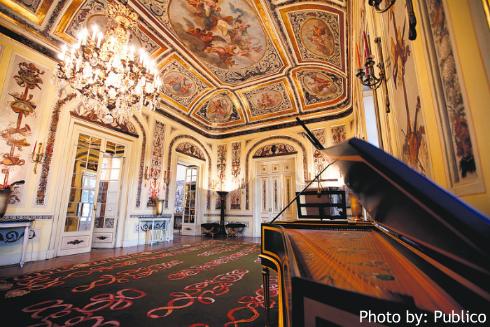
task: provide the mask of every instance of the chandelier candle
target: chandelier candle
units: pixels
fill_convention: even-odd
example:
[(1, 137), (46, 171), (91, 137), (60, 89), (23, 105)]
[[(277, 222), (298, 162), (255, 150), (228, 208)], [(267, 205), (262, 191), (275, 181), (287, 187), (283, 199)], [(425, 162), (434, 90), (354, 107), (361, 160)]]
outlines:
[(105, 15), (110, 19), (104, 35), (95, 24), (92, 28), (91, 38), (87, 29), (83, 29), (78, 36), (78, 43), (69, 50), (66, 45), (61, 46), (62, 51), (58, 56), (60, 60), (56, 74), (59, 83), (64, 84), (68, 83), (81, 99), (82, 105), (93, 110), (104, 123), (110, 124), (115, 120), (121, 124), (128, 121), (135, 112), (140, 112), (143, 107), (153, 110), (159, 107), (158, 90), (161, 85), (155, 66), (155, 61), (150, 58), (142, 47), (139, 51), (139, 58), (135, 60), (135, 49), (133, 45), (129, 44), (130, 32), (136, 32), (138, 25), (138, 15), (131, 9), (114, 1), (110, 1), (107, 6)]

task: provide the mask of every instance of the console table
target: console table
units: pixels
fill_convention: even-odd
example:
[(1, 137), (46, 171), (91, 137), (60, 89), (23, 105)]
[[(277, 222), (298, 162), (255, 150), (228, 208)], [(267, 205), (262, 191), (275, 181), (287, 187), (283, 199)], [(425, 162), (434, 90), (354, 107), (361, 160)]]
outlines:
[[(155, 234), (154, 232), (156, 226), (158, 230), (160, 228), (163, 232), (163, 238), (165, 238), (165, 236), (167, 232), (168, 226), (171, 220), (171, 218), (156, 217), (138, 217), (138, 244), (139, 246), (140, 234), (141, 230), (146, 231), (144, 232), (151, 230), (151, 238), (150, 242), (151, 246), (154, 242), (158, 242), (154, 238)], [(145, 228), (143, 224), (143, 230), (141, 227), (143, 222), (151, 222), (151, 228)], [(162, 223), (161, 229), (158, 223)], [(160, 239), (160, 241), (163, 241), (163, 239)]]
[(12, 228), (25, 227), (22, 251), (20, 263), (20, 267), (24, 267), (23, 266), (25, 259), (25, 251), (27, 246), (27, 242), (29, 238), (30, 231), (30, 227), (31, 227), (33, 221), (4, 221), (0, 222), (0, 227), (1, 229)]

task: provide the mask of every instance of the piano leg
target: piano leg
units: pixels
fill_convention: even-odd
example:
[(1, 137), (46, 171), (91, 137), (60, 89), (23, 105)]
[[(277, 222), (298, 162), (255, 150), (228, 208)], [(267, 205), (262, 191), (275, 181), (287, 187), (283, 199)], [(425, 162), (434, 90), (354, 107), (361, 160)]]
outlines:
[(265, 267), (264, 267), (262, 272), (263, 278), (263, 287), (264, 297), (265, 317), (265, 326), (268, 327), (270, 326), (270, 315), (269, 310), (270, 306), (269, 293), (269, 269)]

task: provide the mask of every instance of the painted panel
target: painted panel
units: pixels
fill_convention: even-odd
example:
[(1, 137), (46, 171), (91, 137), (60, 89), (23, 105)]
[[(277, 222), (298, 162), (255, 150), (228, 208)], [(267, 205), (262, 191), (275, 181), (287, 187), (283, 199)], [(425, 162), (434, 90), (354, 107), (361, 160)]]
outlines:
[(11, 58), (9, 69), (3, 89), (0, 111), (0, 135), (1, 173), (4, 179), (0, 181), (5, 187), (13, 182), (23, 180), (27, 181), (25, 185), (17, 185), (13, 187), (13, 193), (10, 198), (10, 206), (23, 206), (25, 202), (25, 194), (31, 173), (33, 156), (39, 154), (41, 159), (53, 149), (42, 140), (38, 138), (40, 122), (43, 116), (46, 84), (50, 73), (49, 69), (18, 54), (14, 53)]
[(430, 55), (433, 59), (431, 69), (433, 81), (436, 86), (435, 97), (435, 105), (439, 114), (439, 124), (441, 128), (441, 138), (445, 144), (444, 151), (444, 159), (448, 170), (449, 189), (457, 195), (464, 195), (484, 192), (484, 187), (482, 174), (470, 110), (466, 98), (466, 94), (456, 49), (455, 49), (449, 17), (446, 12), (445, 7), (446, 1), (436, 0), (429, 0), (421, 3), (421, 9), (427, 21), (426, 31), (426, 37)]
[(162, 179), (163, 161), (165, 138), (165, 129), (166, 125), (158, 121), (155, 121), (152, 142), (151, 158), (151, 162), (149, 166), (150, 172), (150, 181), (149, 185), (147, 207), (156, 207), (156, 199), (162, 196), (163, 190)]
[(388, 14), (383, 16), (384, 23), (385, 43), (389, 50), (383, 52), (389, 54), (386, 65), (388, 78), (388, 83), (391, 88), (390, 92), (393, 96), (392, 108), (396, 119), (396, 130), (399, 150), (397, 157), (414, 169), (427, 177), (432, 179), (432, 172), (429, 147), (427, 140), (425, 119), (420, 98), (420, 93), (414, 57), (412, 53), (412, 44), (408, 37), (408, 21), (404, 2), (396, 2)]
[(101, 232), (94, 232), (93, 235), (93, 243), (111, 243), (113, 239), (113, 233), (109, 232), (105, 233)]

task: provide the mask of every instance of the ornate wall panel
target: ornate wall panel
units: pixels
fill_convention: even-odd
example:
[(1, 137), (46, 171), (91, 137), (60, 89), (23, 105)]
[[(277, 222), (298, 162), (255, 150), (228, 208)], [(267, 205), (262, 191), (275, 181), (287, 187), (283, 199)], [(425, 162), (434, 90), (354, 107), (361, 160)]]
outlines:
[(51, 73), (49, 69), (14, 52), (12, 56), (2, 93), (0, 112), (0, 151), (1, 183), (5, 187), (17, 181), (25, 180), (26, 185), (16, 185), (12, 188), (13, 192), (10, 197), (10, 206), (23, 206), (25, 202), (25, 195), (33, 167), (31, 163), (34, 156), (39, 153), (43, 156), (52, 152), (52, 147), (43, 140), (38, 138), (40, 124), (44, 109), (45, 87)]
[(393, 96), (392, 110), (396, 117), (397, 127), (395, 131), (399, 150), (396, 156), (414, 169), (432, 179), (432, 172), (430, 154), (427, 139), (425, 121), (420, 95), (415, 62), (412, 51), (412, 44), (408, 37), (408, 32), (403, 30), (408, 28), (408, 21), (404, 2), (396, 2), (384, 20), (384, 44), (389, 45), (390, 51), (384, 51), (387, 55), (386, 73), (389, 77), (388, 82), (391, 87), (390, 92)]
[(332, 144), (337, 144), (341, 143), (347, 139), (347, 135), (346, 131), (345, 124), (337, 126), (333, 126), (330, 128), (332, 137)]
[(230, 195), (231, 202), (230, 205), (230, 209), (239, 210), (241, 209), (241, 191), (240, 186), (242, 185), (241, 180), (241, 142), (231, 142), (231, 150), (232, 164), (231, 168), (232, 182), (232, 191)]
[[(217, 188), (220, 190), (224, 190), (221, 188), (226, 185), (226, 177), (227, 155), (227, 144), (219, 144), (217, 147), (217, 180), (218, 184)], [(221, 203), (221, 197), (217, 196), (216, 199), (216, 209), (221, 209), (221, 205), (226, 205)]]
[(162, 172), (163, 168), (163, 161), (165, 138), (165, 124), (155, 120), (152, 142), (151, 158), (151, 162), (149, 166), (150, 171), (149, 172), (150, 178), (148, 199), (147, 203), (147, 207), (156, 207), (156, 200), (160, 197), (163, 187), (163, 176)]

